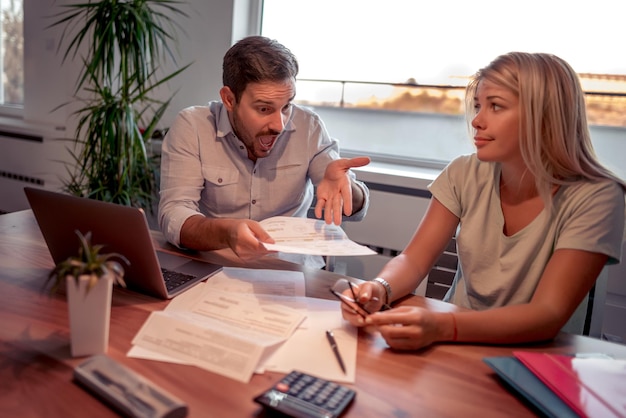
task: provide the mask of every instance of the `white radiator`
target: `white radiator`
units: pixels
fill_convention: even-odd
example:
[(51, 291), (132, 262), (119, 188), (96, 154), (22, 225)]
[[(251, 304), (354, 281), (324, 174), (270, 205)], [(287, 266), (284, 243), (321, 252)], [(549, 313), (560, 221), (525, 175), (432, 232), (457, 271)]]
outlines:
[(63, 163), (69, 160), (69, 154), (65, 147), (72, 144), (58, 139), (56, 131), (34, 130), (21, 128), (0, 126), (0, 146), (2, 150), (0, 154), (0, 213), (11, 212), (30, 208), (22, 189), (27, 186), (47, 188), (52, 190), (56, 190), (62, 187), (61, 177), (67, 173)]
[[(386, 262), (403, 250), (410, 240), (426, 210), (429, 201), (430, 195), (425, 186), (429, 182), (424, 180), (408, 180), (401, 182), (402, 186), (386, 184), (384, 176), (379, 176), (375, 173), (365, 173), (358, 172), (357, 177), (361, 180), (365, 181), (369, 188), (371, 201), (367, 215), (362, 222), (344, 222), (342, 227), (351, 239), (361, 244), (366, 245), (376, 251), (376, 255), (349, 257), (336, 257), (335, 262), (335, 271), (353, 277), (368, 279), (374, 278)], [(421, 294), (425, 293), (426, 280), (417, 292)]]

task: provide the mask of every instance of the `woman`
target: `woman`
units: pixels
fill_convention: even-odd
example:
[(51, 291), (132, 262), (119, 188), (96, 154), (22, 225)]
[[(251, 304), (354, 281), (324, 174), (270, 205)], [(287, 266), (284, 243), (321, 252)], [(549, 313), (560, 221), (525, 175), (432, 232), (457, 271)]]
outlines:
[(513, 52), (499, 57), (473, 77), (466, 90), (467, 113), (477, 152), (454, 159), (429, 187), (433, 197), (425, 215), (407, 247), (381, 270), (379, 277), (359, 286), (357, 300), (372, 312), (413, 291), (426, 276), (450, 239), (456, 234), (459, 265), (453, 284), (444, 300), (469, 309), (458, 313), (433, 312), (417, 307), (399, 307), (362, 317), (342, 304), (343, 317), (356, 326), (375, 325), (390, 347), (397, 349), (418, 349), (439, 341), (498, 343), (517, 343), (552, 339), (568, 320), (591, 288), (605, 264), (619, 262), (624, 228), (624, 194), (626, 184), (598, 162), (592, 148), (586, 118), (584, 95), (575, 72), (564, 60), (550, 54)]

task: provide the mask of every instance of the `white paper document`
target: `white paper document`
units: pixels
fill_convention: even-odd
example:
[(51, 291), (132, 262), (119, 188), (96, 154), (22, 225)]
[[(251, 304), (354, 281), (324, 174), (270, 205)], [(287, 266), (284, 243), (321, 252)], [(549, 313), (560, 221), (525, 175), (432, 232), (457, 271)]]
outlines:
[[(253, 373), (267, 371), (286, 372), (297, 369), (337, 382), (354, 382), (356, 362), (356, 329), (345, 324), (341, 317), (338, 301), (317, 299), (304, 297), (304, 276), (302, 272), (232, 268), (225, 268), (206, 282), (195, 286), (172, 300), (164, 311), (153, 312), (134, 338), (128, 356), (194, 365), (239, 381), (248, 382)], [(325, 336), (326, 329), (332, 329), (347, 369), (346, 375), (341, 370)]]
[(327, 225), (325, 221), (307, 218), (278, 216), (266, 219), (259, 222), (275, 241), (274, 245), (263, 243), (268, 250), (289, 253), (316, 255), (350, 256), (375, 254), (374, 250), (350, 240), (345, 232), (340, 226), (333, 224)]
[[(342, 319), (340, 308), (340, 301), (311, 298), (305, 298), (307, 307), (307, 328), (299, 327), (287, 341), (276, 347), (274, 352), (264, 363), (264, 370), (287, 373), (295, 369), (336, 382), (355, 383), (357, 348), (357, 329)], [(343, 372), (326, 337), (326, 330), (331, 330), (335, 338), (339, 352), (346, 367), (346, 373)]]
[(306, 316), (304, 313), (284, 306), (273, 304), (260, 304), (255, 298), (248, 295), (213, 290), (207, 293), (186, 312), (180, 310), (153, 312), (133, 340), (134, 344), (232, 378), (244, 382), (248, 381), (261, 360), (266, 349), (287, 340)]
[(305, 296), (305, 282), (303, 272), (280, 270), (235, 268), (225, 267), (222, 271), (213, 276), (210, 280), (206, 282), (206, 286), (228, 292), (258, 295), (270, 295), (291, 297), (300, 296)]
[[(133, 344), (179, 359), (188, 364), (193, 364), (213, 372), (244, 382), (248, 382), (262, 356), (266, 346), (264, 343), (250, 339), (240, 334), (234, 334), (219, 328), (218, 324), (211, 325), (192, 322), (178, 316), (168, 314), (164, 312), (153, 312), (133, 341)], [(278, 339), (273, 340), (275, 344), (282, 341)], [(270, 340), (266, 340), (267, 346), (271, 345)]]

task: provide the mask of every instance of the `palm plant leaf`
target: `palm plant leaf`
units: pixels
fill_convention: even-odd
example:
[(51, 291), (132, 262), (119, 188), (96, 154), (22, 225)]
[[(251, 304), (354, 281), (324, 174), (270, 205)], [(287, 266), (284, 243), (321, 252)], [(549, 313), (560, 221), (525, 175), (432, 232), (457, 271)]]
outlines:
[(168, 75), (158, 77), (159, 68), (165, 57), (176, 62), (170, 44), (176, 41), (176, 32), (183, 29), (175, 18), (189, 16), (179, 8), (184, 2), (176, 0), (99, 0), (63, 5), (50, 27), (63, 26), (61, 42), (67, 44), (62, 60), (79, 58), (84, 62), (75, 87), (75, 94), (83, 93), (83, 97), (76, 97), (84, 105), (74, 113), (78, 120), (73, 149), (70, 153), (74, 170), (69, 170), (65, 190), (74, 194), (122, 204), (152, 208), (156, 185), (156, 161), (149, 154), (146, 144), (159, 123), (173, 96), (166, 100), (160, 100), (150, 96), (155, 90), (185, 70), (190, 64), (177, 69)]

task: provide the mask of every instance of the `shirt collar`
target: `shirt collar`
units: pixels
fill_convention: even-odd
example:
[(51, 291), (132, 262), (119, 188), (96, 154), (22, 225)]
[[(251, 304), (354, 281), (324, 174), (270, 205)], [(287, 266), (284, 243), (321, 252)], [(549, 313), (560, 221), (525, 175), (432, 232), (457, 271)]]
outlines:
[(217, 138), (223, 138), (227, 136), (231, 133), (234, 135), (233, 129), (229, 119), (228, 114), (226, 107), (222, 102), (214, 102), (215, 106), (217, 107), (214, 112), (213, 112), (216, 118), (216, 126), (217, 130), (216, 135)]

